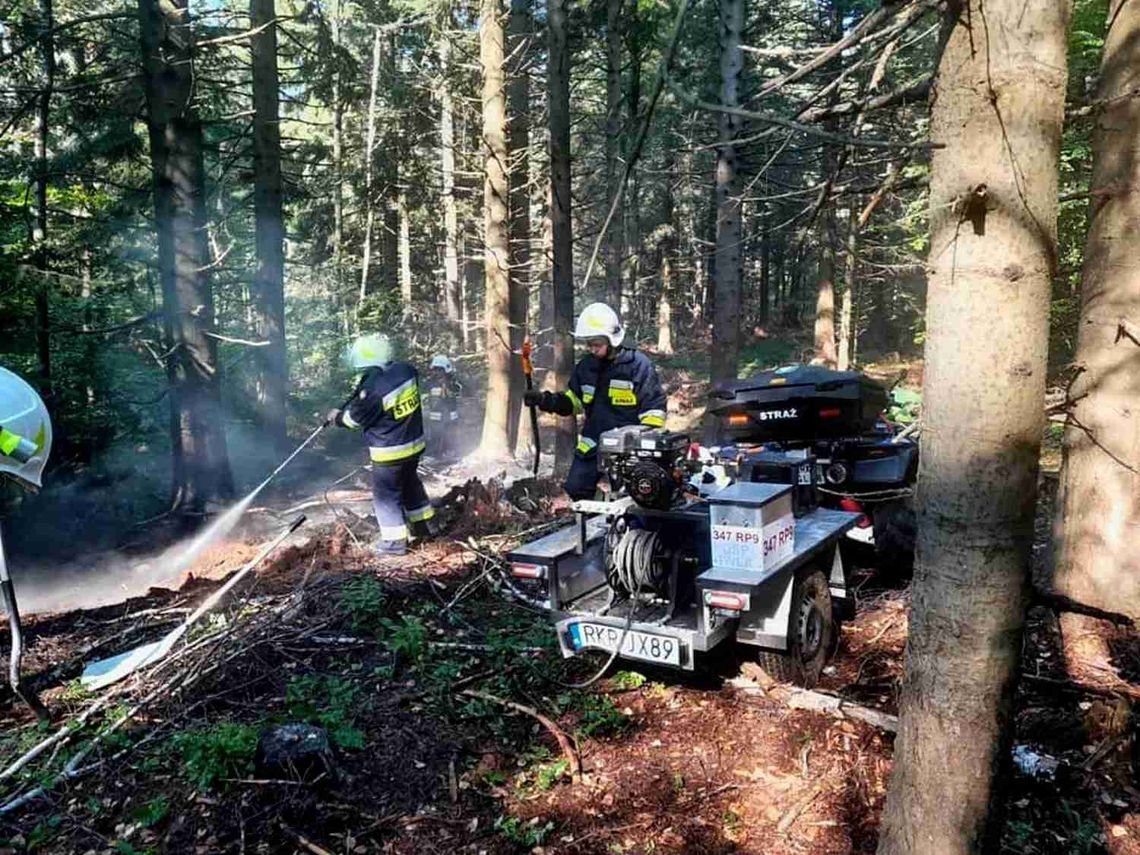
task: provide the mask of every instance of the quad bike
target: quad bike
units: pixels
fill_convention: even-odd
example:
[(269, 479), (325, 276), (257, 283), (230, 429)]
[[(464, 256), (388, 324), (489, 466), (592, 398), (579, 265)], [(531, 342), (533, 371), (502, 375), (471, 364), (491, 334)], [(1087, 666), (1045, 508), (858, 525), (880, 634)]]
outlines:
[[(876, 567), (888, 575), (908, 576), (914, 564), (915, 518), (912, 500), (918, 465), (918, 444), (911, 434), (914, 428), (891, 425), (882, 415), (890, 399), (887, 389), (858, 372), (841, 372), (815, 366), (791, 366), (714, 386), (706, 415), (722, 456), (736, 458), (745, 468), (772, 452), (814, 458), (822, 505), (860, 513), (860, 519), (847, 538), (874, 550)], [(761, 464), (740, 477), (769, 480)]]

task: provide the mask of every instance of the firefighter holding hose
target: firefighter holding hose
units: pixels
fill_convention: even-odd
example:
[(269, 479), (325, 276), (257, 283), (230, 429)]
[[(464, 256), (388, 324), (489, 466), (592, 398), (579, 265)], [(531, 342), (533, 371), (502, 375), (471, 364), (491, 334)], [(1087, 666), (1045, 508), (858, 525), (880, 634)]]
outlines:
[(601, 433), (614, 428), (639, 424), (656, 428), (665, 426), (666, 398), (654, 366), (646, 355), (635, 349), (622, 346), (625, 333), (617, 313), (605, 303), (594, 303), (584, 308), (577, 321), (573, 337), (585, 341), (589, 352), (575, 366), (566, 392), (528, 391), (524, 397), (525, 404), (563, 416), (586, 415), (574, 457), (564, 488), (571, 499), (588, 499), (594, 496), (599, 476), (597, 461), (597, 442)]
[[(26, 489), (40, 489), (43, 470), (49, 456), (52, 437), (51, 422), (42, 400), (32, 387), (13, 372), (0, 367), (0, 474), (11, 478)], [(19, 669), (23, 650), (21, 624), (13, 584), (8, 572), (2, 539), (0, 537), (0, 593), (11, 630), (11, 648), (9, 678), (13, 691), (28, 704), (41, 720), (48, 720), (49, 714), (32, 690), (21, 685)]]
[(348, 351), (351, 367), (362, 372), (355, 391), (344, 408), (330, 411), (327, 422), (361, 432), (368, 447), (372, 466), (373, 505), (380, 530), (380, 538), (375, 548), (377, 555), (402, 555), (406, 553), (410, 525), (417, 534), (435, 534), (434, 510), (416, 470), (425, 448), (424, 424), (417, 371), (411, 365), (393, 360), (393, 348), (387, 335), (367, 335), (356, 340)]

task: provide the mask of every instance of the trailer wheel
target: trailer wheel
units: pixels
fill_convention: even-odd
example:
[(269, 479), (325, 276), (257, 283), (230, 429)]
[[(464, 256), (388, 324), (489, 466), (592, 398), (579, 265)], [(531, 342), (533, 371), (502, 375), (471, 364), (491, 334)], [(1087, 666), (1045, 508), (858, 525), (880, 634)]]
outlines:
[(757, 663), (773, 679), (811, 688), (817, 684), (827, 660), (833, 652), (836, 630), (831, 597), (826, 576), (817, 568), (807, 567), (798, 574), (793, 589), (792, 612), (789, 618), (789, 647), (786, 653), (767, 650), (757, 651)]

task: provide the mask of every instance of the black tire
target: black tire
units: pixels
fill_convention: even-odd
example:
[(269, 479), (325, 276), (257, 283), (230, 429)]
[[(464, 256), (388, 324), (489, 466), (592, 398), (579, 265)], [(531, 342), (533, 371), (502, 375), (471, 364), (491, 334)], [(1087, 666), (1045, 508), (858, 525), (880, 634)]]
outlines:
[(871, 513), (874, 530), (876, 565), (888, 578), (909, 579), (913, 573), (916, 536), (916, 516), (911, 504), (907, 499), (882, 503), (874, 507)]
[(827, 579), (824, 573), (816, 567), (808, 566), (799, 572), (794, 584), (792, 600), (792, 611), (789, 617), (789, 647), (786, 653), (760, 649), (756, 655), (756, 663), (773, 679), (796, 684), (811, 689), (818, 683), (824, 667), (834, 650), (837, 633), (832, 601)]

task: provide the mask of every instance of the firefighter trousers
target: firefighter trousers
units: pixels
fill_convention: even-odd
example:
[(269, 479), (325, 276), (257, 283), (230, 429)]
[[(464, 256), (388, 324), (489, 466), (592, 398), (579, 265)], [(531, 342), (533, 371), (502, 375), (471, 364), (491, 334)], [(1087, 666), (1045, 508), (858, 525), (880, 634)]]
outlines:
[(418, 454), (406, 460), (388, 464), (372, 464), (372, 487), (374, 511), (380, 528), (380, 537), (382, 541), (393, 545), (406, 544), (408, 537), (408, 524), (418, 528), (434, 517), (434, 511), (417, 471), (420, 455)]

